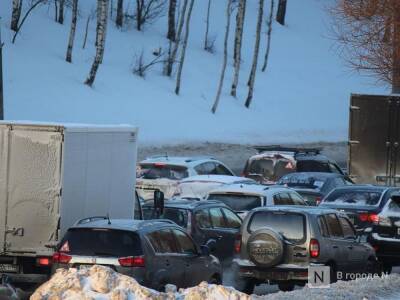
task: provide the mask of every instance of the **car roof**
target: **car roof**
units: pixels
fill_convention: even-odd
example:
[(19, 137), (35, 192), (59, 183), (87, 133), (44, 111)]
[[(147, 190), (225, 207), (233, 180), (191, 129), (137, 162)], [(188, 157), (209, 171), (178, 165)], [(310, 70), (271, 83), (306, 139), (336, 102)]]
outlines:
[(329, 162), (334, 162), (326, 156), (321, 154), (319, 154), (300, 153), (299, 153), (295, 155), (296, 160), (299, 161), (308, 161), (312, 160), (312, 161)]
[(209, 192), (208, 194), (226, 193), (237, 193), (257, 195), (263, 196), (268, 194), (272, 191), (274, 192), (285, 191), (289, 191), (287, 190), (293, 191), (293, 189), (278, 185), (273, 185), (269, 186), (258, 184), (227, 184), (229, 185), (224, 185), (216, 188)]
[(342, 174), (325, 172), (292, 172), (294, 173), (290, 173), (283, 176), (282, 177), (280, 180), (283, 178), (308, 178), (315, 177), (315, 179), (323, 179), (339, 177), (341, 178), (345, 177)]
[(323, 208), (316, 206), (299, 206), (291, 205), (286, 206), (282, 205), (283, 206), (265, 206), (256, 208), (252, 210), (252, 212), (265, 211), (281, 211), (294, 212), (298, 212), (317, 215), (331, 213), (341, 214), (338, 210), (327, 208)]
[(201, 162), (208, 161), (213, 160), (211, 161), (216, 161), (213, 157), (205, 156), (189, 157), (191, 156), (169, 156), (165, 155), (161, 156), (153, 156), (141, 161), (140, 164), (144, 164), (149, 163), (149, 164), (156, 163), (163, 163), (172, 165), (176, 165), (187, 166), (193, 164), (197, 164)]
[[(178, 208), (192, 210), (200, 207), (211, 206), (215, 206), (228, 207), (223, 203), (222, 202), (215, 200), (200, 200), (182, 199), (178, 198), (180, 199), (173, 199), (169, 200), (164, 203), (164, 207), (171, 208)], [(148, 207), (153, 205), (153, 201), (147, 201), (143, 206), (144, 208), (144, 206)]]
[(225, 184), (240, 183), (255, 183), (257, 182), (249, 178), (236, 176), (224, 175), (196, 175), (194, 176), (188, 177), (181, 180), (180, 179), (180, 183), (199, 182), (204, 182), (221, 183)]
[[(389, 189), (395, 189), (397, 188), (395, 187), (387, 186), (383, 186), (364, 184), (357, 184), (353, 185), (346, 185), (338, 187), (334, 190), (357, 190), (370, 191), (383, 192)], [(398, 187), (397, 187), (398, 190), (400, 188)]]
[(106, 219), (96, 219), (92, 221), (88, 221), (83, 223), (78, 223), (69, 228), (94, 228), (109, 229), (131, 231), (138, 231), (142, 229), (150, 229), (155, 227), (158, 228), (161, 226), (167, 226), (165, 225), (174, 226), (178, 226), (171, 221), (167, 220), (145, 220), (123, 219), (110, 219), (104, 218)]

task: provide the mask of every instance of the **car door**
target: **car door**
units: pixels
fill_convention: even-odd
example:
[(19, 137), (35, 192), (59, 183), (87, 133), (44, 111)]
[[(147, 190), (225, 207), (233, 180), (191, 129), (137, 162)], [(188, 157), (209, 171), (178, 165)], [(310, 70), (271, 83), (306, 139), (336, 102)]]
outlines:
[(170, 228), (154, 231), (146, 235), (147, 238), (154, 251), (154, 257), (150, 260), (146, 260), (146, 266), (149, 271), (149, 277), (152, 278), (152, 287), (156, 289), (163, 289), (165, 285), (169, 283), (181, 288), (184, 284), (185, 280), (185, 262), (181, 259), (181, 255), (177, 243), (176, 239)]
[(180, 287), (190, 287), (198, 284), (202, 281), (209, 281), (210, 276), (209, 272), (207, 268), (207, 257), (199, 255), (198, 249), (192, 239), (184, 231), (177, 229), (171, 229), (177, 241), (178, 249), (179, 254), (180, 252), (180, 258), (184, 264), (185, 273), (183, 285)]
[(226, 255), (226, 258), (229, 258), (233, 256), (234, 245), (236, 238), (239, 233), (242, 222), (240, 218), (236, 213), (231, 210), (227, 208), (221, 208), (221, 210), (224, 216), (225, 220), (225, 237), (224, 242), (228, 248), (226, 253), (223, 254)]

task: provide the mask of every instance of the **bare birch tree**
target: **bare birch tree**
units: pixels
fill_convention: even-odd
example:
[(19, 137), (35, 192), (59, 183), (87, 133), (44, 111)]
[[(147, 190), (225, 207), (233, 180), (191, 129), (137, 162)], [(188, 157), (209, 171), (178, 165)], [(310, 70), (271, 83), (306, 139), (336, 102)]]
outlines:
[(276, 21), (282, 25), (285, 25), (286, 10), (287, 4), (287, 0), (279, 0), (278, 5), (278, 7), (276, 17)]
[(22, 9), (23, 0), (13, 0), (12, 5), (12, 9), (11, 24), (10, 26), (11, 30), (16, 31), (17, 31), (20, 18)]
[(64, 20), (64, 14), (65, 0), (58, 0), (60, 1), (59, 4), (59, 8), (58, 6), (59, 11), (58, 14), (58, 18), (57, 22), (61, 24), (63, 24)]
[(90, 14), (88, 14), (85, 27), (84, 40), (83, 39), (82, 49), (85, 49), (87, 40), (89, 25), (92, 18), (93, 20), (95, 13), (95, 12), (93, 8), (92, 7)]
[(266, 70), (267, 66), (270, 49), (271, 39), (272, 28), (273, 16), (274, 4), (274, 0), (271, 0), (270, 11), (270, 13), (267, 22), (267, 40), (266, 49), (265, 53), (263, 66), (262, 68), (262, 72), (264, 72)]
[(97, 12), (99, 14), (97, 18), (98, 22), (96, 30), (96, 41), (97, 39), (96, 48), (96, 54), (89, 74), (86, 80), (85, 79), (85, 84), (92, 86), (94, 82), (97, 72), (99, 65), (101, 64), (104, 53), (105, 41), (107, 24), (108, 0), (97, 0), (98, 9)]
[(183, 6), (180, 15), (177, 32), (175, 43), (172, 45), (172, 49), (169, 53), (167, 61), (166, 72), (167, 77), (172, 75), (173, 68), (174, 62), (175, 64), (176, 57), (181, 39), (182, 32), (188, 3), (189, 0), (184, 0)]
[(194, 0), (191, 0), (186, 18), (185, 33), (185, 34), (182, 47), (181, 55), (179, 63), (179, 68), (178, 68), (176, 84), (175, 92), (178, 96), (179, 95), (181, 83), (181, 79), (185, 56), (188, 41), (190, 26), (190, 21), (193, 8), (194, 4)]
[(209, 24), (210, 14), (211, 4), (211, 0), (208, 0), (207, 10), (206, 21), (206, 25), (204, 41), (204, 50), (208, 51), (207, 50), (209, 45), (209, 40), (208, 36), (209, 32)]
[(123, 25), (123, 0), (118, 0), (117, 5), (117, 9), (116, 22), (116, 26), (117, 28), (121, 28)]
[(72, 62), (72, 53), (75, 35), (76, 28), (77, 22), (78, 4), (78, 0), (73, 0), (72, 5), (72, 18), (70, 32), (69, 36), (69, 40), (67, 48), (66, 57), (66, 61), (70, 63)]
[(30, 6), (28, 10), (26, 12), (21, 20), (22, 21), (18, 24), (12, 39), (12, 43), (15, 43), (16, 38), (20, 31), (23, 25), (27, 18), (30, 14), (37, 6), (46, 2), (46, 0), (35, 0), (37, 1), (32, 1)]
[(236, 26), (234, 44), (234, 77), (233, 82), (231, 88), (231, 95), (236, 98), (236, 91), (239, 80), (239, 76), (241, 60), (241, 53), (243, 33), (245, 15), (246, 5), (246, 0), (239, 0), (238, 10), (236, 17)]
[(259, 0), (259, 6), (257, 22), (256, 33), (255, 47), (254, 48), (253, 59), (252, 66), (248, 82), (248, 95), (245, 104), (246, 107), (249, 108), (253, 97), (254, 86), (257, 67), (258, 59), (260, 44), (261, 29), (263, 17), (264, 1), (265, 0)]
[(167, 38), (171, 41), (175, 42), (176, 36), (175, 26), (176, 10), (177, 1), (175, 0), (169, 0), (168, 19), (168, 27)]
[(224, 52), (223, 63), (220, 78), (219, 84), (217, 90), (216, 98), (211, 110), (211, 111), (214, 115), (216, 111), (219, 103), (223, 85), (225, 74), (227, 64), (228, 48), (228, 42), (230, 27), (230, 22), (232, 10), (232, 0), (228, 0), (228, 2), (226, 10), (226, 14), (227, 20), (225, 33), (224, 42)]

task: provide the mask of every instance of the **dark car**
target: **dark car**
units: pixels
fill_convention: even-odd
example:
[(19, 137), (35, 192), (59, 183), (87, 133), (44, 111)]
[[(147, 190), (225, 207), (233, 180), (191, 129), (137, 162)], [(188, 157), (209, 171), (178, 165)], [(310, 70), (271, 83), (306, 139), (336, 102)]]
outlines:
[(350, 279), (356, 274), (374, 274), (377, 269), (377, 262), (374, 250), (370, 245), (357, 236), (354, 228), (345, 213), (330, 209), (322, 209), (318, 207), (285, 206), (279, 207), (260, 207), (251, 211), (244, 220), (241, 230), (241, 235), (234, 248), (240, 256), (232, 261), (235, 272), (235, 287), (247, 293), (252, 293), (255, 285), (267, 282), (271, 284), (278, 284), (279, 288), (284, 291), (292, 290), (295, 285), (305, 285), (308, 281), (309, 266), (315, 265), (330, 266), (330, 278), (333, 283), (337, 279)]
[(204, 201), (184, 200), (185, 199), (176, 200), (176, 199), (165, 202), (163, 212), (160, 216), (155, 215), (153, 203), (148, 202), (142, 206), (143, 214), (145, 219), (163, 218), (171, 220), (186, 230), (198, 244), (203, 244), (212, 239), (216, 239), (216, 249), (212, 253), (220, 259), (224, 260), (232, 257), (235, 238), (239, 231), (242, 221), (239, 216), (235, 213), (227, 206), (221, 202), (217, 201)]
[(279, 185), (284, 185), (294, 189), (311, 205), (318, 205), (325, 196), (332, 190), (338, 187), (348, 185), (353, 183), (347, 180), (345, 176), (340, 174), (334, 173), (312, 172), (299, 172), (297, 173), (291, 173), (283, 176), (277, 183)]
[(351, 220), (355, 227), (360, 229), (368, 227), (378, 220), (378, 215), (394, 193), (400, 191), (400, 188), (382, 186), (364, 185), (350, 185), (337, 188), (332, 191), (324, 198), (320, 204), (321, 207), (336, 209), (346, 212)]
[(222, 269), (218, 259), (209, 254), (209, 247), (205, 245), (199, 247), (183, 229), (169, 220), (157, 220), (147, 221), (110, 219), (96, 217), (81, 220), (76, 225), (69, 229), (61, 241), (56, 252), (53, 256), (53, 272), (58, 268), (82, 267), (95, 264), (108, 266), (120, 273), (133, 277), (142, 285), (159, 290), (163, 290), (166, 284), (170, 283), (180, 287), (188, 287), (196, 285), (203, 281), (222, 283)]
[(382, 263), (383, 271), (391, 273), (392, 266), (400, 266), (400, 193), (394, 193), (378, 215), (376, 219), (373, 223), (372, 229), (368, 240), (375, 250), (379, 261)]
[(340, 174), (348, 177), (337, 164), (336, 162), (326, 156), (321, 154), (322, 148), (305, 148), (293, 147), (271, 146), (256, 146), (255, 149), (259, 151), (259, 153), (250, 157), (247, 161), (243, 171), (243, 176), (253, 179), (263, 184), (273, 184), (286, 174), (294, 172), (323, 172)]

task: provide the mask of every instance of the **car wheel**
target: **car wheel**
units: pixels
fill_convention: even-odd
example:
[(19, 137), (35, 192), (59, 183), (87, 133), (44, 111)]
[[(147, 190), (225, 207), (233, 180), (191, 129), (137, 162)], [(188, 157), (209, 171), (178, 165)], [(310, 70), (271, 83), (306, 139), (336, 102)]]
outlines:
[(217, 275), (213, 275), (211, 279), (207, 282), (210, 284), (214, 284), (219, 285), (222, 283), (220, 278), (221, 277)]
[(369, 274), (376, 274), (380, 273), (379, 266), (378, 262), (377, 261), (373, 259), (369, 259), (366, 264), (365, 269), (366, 273)]
[(255, 286), (255, 281), (251, 279), (242, 279), (239, 281), (240, 280), (235, 280), (235, 284), (234, 285), (235, 289), (239, 291), (247, 294), (250, 295), (253, 293)]
[(382, 269), (383, 273), (388, 274), (390, 274), (392, 271), (392, 265), (391, 265), (387, 263), (383, 263), (382, 265)]
[(279, 290), (285, 292), (292, 291), (294, 289), (295, 285), (293, 283), (287, 282), (282, 282), (284, 283), (279, 283), (278, 286)]
[(337, 280), (337, 273), (336, 266), (332, 263), (326, 265), (330, 267), (330, 283), (335, 283)]

